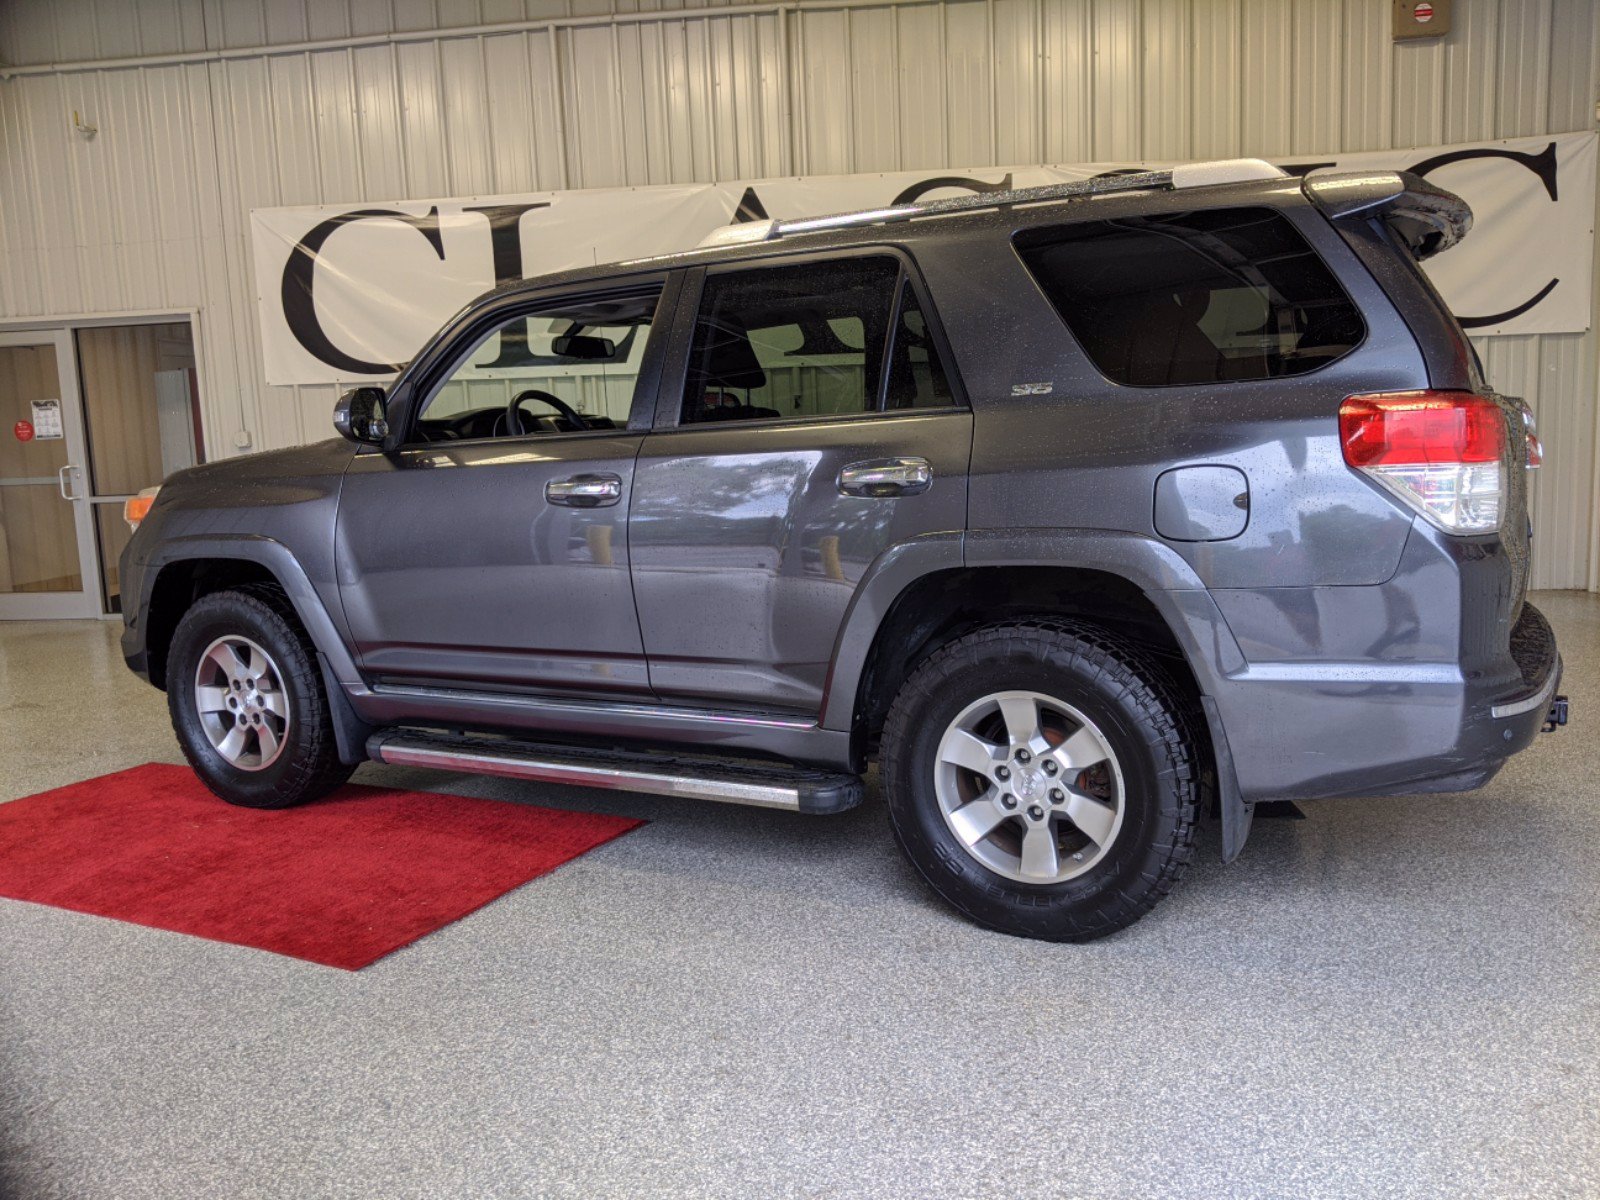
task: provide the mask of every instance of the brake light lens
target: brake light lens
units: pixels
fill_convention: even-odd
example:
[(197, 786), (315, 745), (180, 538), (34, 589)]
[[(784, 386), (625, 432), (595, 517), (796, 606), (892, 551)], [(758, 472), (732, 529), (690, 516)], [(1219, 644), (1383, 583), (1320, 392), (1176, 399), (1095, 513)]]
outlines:
[(1340, 407), (1340, 428), (1345, 460), (1351, 467), (1361, 470), (1441, 529), (1453, 534), (1493, 533), (1500, 525), (1505, 489), (1503, 458), (1508, 436), (1506, 420), (1493, 398), (1465, 392), (1422, 391), (1358, 395), (1347, 398)]

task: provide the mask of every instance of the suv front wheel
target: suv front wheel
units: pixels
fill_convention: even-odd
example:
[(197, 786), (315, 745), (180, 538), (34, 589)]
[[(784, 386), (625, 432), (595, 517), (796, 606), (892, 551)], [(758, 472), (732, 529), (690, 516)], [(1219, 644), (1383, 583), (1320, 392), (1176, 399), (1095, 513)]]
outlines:
[(185, 756), (208, 789), (232, 804), (255, 808), (283, 808), (317, 799), (345, 783), (353, 769), (340, 761), (315, 651), (282, 592), (268, 585), (251, 585), (203, 596), (183, 615), (169, 650), (166, 685), (172, 721)]
[(1199, 800), (1199, 765), (1194, 737), (1163, 674), (1133, 647), (1090, 625), (1044, 622), (987, 627), (944, 645), (915, 670), (894, 701), (882, 736), (880, 766), (892, 826), (902, 850), (933, 889), (954, 907), (983, 925), (1012, 934), (1059, 941), (1085, 941), (1108, 934), (1135, 922), (1171, 889), (1191, 858)]

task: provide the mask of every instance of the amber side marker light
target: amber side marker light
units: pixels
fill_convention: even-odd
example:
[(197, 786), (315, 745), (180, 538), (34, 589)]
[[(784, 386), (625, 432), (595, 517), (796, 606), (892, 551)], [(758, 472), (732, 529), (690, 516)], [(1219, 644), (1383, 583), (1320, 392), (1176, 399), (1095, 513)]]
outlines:
[(157, 486), (141, 490), (138, 494), (124, 501), (123, 516), (131, 530), (136, 530), (152, 508), (161, 487)]
[(1527, 439), (1527, 456), (1526, 467), (1530, 470), (1542, 468), (1544, 457), (1544, 450), (1542, 441), (1538, 435), (1535, 417), (1531, 410), (1524, 403), (1522, 413)]

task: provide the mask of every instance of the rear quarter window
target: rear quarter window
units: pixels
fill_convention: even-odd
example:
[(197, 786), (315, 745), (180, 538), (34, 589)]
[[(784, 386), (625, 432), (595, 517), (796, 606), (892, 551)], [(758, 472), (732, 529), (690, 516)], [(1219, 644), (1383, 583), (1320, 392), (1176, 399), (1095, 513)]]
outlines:
[(1121, 385), (1154, 387), (1279, 378), (1311, 372), (1345, 355), (1365, 338), (1365, 326), (1359, 311), (1331, 271), (1295, 227), (1277, 211), (1265, 208), (1237, 208), (1077, 223), (1025, 233), (1016, 239), (1017, 253), (1056, 311), (1101, 373)]

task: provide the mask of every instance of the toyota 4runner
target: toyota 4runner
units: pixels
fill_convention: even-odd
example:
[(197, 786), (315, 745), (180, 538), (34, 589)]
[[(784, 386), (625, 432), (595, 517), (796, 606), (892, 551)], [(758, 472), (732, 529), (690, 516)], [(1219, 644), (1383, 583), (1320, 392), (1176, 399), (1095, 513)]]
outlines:
[(1530, 536), (1524, 472), (1539, 461), (1529, 409), (1490, 390), (1471, 345), (1416, 263), (1463, 236), (1471, 214), (1459, 199), (1403, 172), (1289, 176), (1259, 160), (1238, 160), (814, 219), (732, 225), (689, 253), (559, 273), (495, 289), (454, 317), (387, 390), (356, 388), (334, 415), (343, 439), (185, 470), (151, 497), (123, 561), (126, 661), (166, 694), (181, 747), (205, 784), (228, 802), (271, 809), (319, 798), (368, 760), (827, 813), (859, 804), (873, 760), (897, 842), (934, 891), (977, 922), (1018, 935), (1083, 941), (1129, 925), (1170, 890), (1191, 859), (1198, 820), (1216, 818), (1225, 859), (1240, 852), (1257, 801), (1471, 790), (1566, 714), (1550, 626), (1525, 597)]

